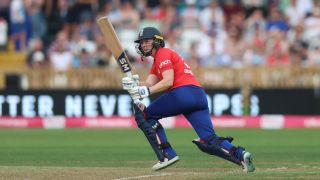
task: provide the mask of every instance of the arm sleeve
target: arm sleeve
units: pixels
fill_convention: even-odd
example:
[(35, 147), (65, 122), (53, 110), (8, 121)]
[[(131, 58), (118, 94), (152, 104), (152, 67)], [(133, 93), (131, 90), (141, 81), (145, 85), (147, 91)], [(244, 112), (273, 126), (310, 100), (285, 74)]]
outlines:
[(153, 64), (150, 70), (150, 74), (152, 74), (156, 75), (156, 69), (154, 65)]
[(163, 53), (159, 58), (159, 69), (161, 74), (165, 71), (171, 69), (173, 69), (173, 62), (171, 56), (171, 54), (169, 53)]

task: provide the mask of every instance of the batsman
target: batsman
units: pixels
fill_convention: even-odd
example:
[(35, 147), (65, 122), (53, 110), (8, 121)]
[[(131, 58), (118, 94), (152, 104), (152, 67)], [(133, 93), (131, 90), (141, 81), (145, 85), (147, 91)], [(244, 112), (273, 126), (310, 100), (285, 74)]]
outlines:
[[(153, 27), (146, 27), (139, 32), (137, 40), (135, 40), (136, 46), (136, 50), (143, 58), (150, 56), (153, 58), (153, 63), (146, 80), (140, 83), (138, 74), (131, 77), (124, 77), (122, 80), (123, 89), (127, 90), (135, 103), (135, 119), (139, 127), (143, 132), (154, 151), (159, 161), (151, 168), (154, 170), (159, 170), (167, 167), (179, 161), (179, 157), (169, 142), (164, 129), (158, 119), (182, 114), (189, 122), (199, 137), (192, 141), (200, 150), (211, 155), (217, 156), (242, 167), (245, 172), (253, 172), (255, 169), (252, 159), (252, 155), (242, 147), (238, 146), (237, 147), (232, 144), (233, 137), (220, 137), (214, 130), (209, 111), (206, 94), (204, 90), (196, 79), (190, 68), (182, 58), (173, 50), (165, 47), (164, 39), (159, 31)], [(142, 106), (139, 103), (142, 99), (159, 92), (164, 93), (155, 100), (147, 107)]]

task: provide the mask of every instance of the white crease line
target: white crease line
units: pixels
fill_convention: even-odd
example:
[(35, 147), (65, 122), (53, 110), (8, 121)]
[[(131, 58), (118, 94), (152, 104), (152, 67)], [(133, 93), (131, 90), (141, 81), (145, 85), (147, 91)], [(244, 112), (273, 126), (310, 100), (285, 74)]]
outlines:
[(318, 166), (306, 165), (300, 164), (296, 164), (296, 165), (301, 167), (302, 168), (307, 168), (316, 169), (320, 169), (320, 167)]
[(283, 167), (271, 168), (266, 168), (265, 171), (281, 171), (286, 170), (289, 168), (284, 166)]
[(127, 180), (134, 179), (147, 178), (151, 177), (164, 176), (171, 175), (168, 173), (160, 173), (162, 174), (145, 175), (139, 176), (129, 177), (117, 179), (112, 179), (115, 180)]

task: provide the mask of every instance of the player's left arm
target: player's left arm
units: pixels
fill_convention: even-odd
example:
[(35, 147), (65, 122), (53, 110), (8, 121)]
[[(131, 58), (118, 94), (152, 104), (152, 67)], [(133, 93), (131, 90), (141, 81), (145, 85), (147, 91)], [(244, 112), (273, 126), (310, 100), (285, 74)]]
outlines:
[(136, 86), (132, 88), (129, 88), (127, 89), (131, 96), (133, 100), (143, 99), (143, 98), (147, 97), (152, 94), (164, 91), (168, 89), (173, 86), (174, 78), (174, 70), (172, 69), (166, 69), (168, 70), (164, 70), (162, 74), (163, 79), (161, 80), (157, 83), (152, 86)]
[(149, 74), (147, 78), (146, 77), (146, 81), (141, 81), (140, 84), (141, 86), (145, 86), (150, 87), (154, 85), (160, 81), (160, 80), (157, 76), (153, 74)]
[(150, 94), (152, 94), (164, 91), (168, 89), (173, 86), (174, 78), (174, 71), (173, 69), (169, 69), (164, 71), (163, 70), (162, 77), (163, 75), (163, 79), (154, 85), (150, 87), (149, 86)]

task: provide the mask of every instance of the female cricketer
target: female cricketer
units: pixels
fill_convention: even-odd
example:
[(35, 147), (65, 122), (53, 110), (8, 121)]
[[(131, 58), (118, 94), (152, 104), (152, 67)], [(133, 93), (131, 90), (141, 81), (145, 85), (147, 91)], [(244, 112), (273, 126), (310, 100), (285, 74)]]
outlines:
[(242, 147), (235, 147), (232, 143), (233, 137), (220, 137), (215, 133), (209, 112), (206, 94), (204, 90), (194, 76), (190, 68), (182, 58), (173, 50), (165, 47), (165, 42), (160, 32), (156, 28), (150, 27), (146, 27), (139, 32), (138, 39), (134, 42), (137, 43), (136, 50), (142, 57), (153, 56), (153, 63), (150, 72), (145, 82), (139, 82), (139, 78), (136, 74), (132, 77), (124, 77), (122, 80), (123, 89), (127, 90), (135, 102), (155, 93), (163, 92), (163, 94), (155, 100), (147, 107), (141, 109), (137, 108), (142, 106), (135, 106), (135, 119), (139, 127), (144, 133), (146, 137), (157, 156), (159, 160), (151, 169), (158, 170), (165, 168), (179, 160), (175, 151), (168, 141), (164, 130), (158, 120), (162, 118), (174, 116), (181, 114), (187, 119), (194, 129), (199, 138), (192, 141), (203, 152), (220, 157), (241, 166), (245, 172), (253, 172), (255, 169), (252, 159), (252, 155)]

